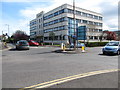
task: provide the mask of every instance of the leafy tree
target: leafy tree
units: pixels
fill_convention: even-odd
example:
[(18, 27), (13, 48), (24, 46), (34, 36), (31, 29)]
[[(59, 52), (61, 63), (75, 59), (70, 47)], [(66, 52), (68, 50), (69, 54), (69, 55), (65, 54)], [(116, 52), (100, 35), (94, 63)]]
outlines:
[(116, 36), (115, 32), (109, 31), (105, 32), (107, 33), (107, 40), (111, 40), (109, 41), (113, 40), (116, 40)]
[(28, 40), (29, 38), (29, 37), (24, 31), (18, 30), (12, 35), (12, 37), (15, 41), (22, 40)]
[(52, 44), (53, 46), (53, 41), (55, 37), (55, 33), (54, 32), (50, 32), (49, 35), (50, 40), (52, 40)]

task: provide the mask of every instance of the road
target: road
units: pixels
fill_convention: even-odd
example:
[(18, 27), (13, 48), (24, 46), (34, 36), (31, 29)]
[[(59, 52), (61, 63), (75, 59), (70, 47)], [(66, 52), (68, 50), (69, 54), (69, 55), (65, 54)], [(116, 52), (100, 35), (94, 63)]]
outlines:
[[(34, 85), (45, 82), (57, 79), (66, 77), (83, 73), (91, 72), (95, 71), (113, 69), (117, 69), (118, 67), (118, 57), (117, 55), (113, 56), (109, 56), (103, 55), (101, 53), (101, 47), (90, 48), (86, 48), (86, 53), (71, 54), (55, 53), (51, 51), (53, 51), (59, 48), (51, 47), (31, 47), (31, 49), (29, 50), (25, 50), (19, 51), (12, 49), (3, 51), (2, 56), (3, 57), (2, 64), (2, 88), (21, 88), (29, 86)], [(117, 75), (116, 74), (113, 76), (117, 78)]]

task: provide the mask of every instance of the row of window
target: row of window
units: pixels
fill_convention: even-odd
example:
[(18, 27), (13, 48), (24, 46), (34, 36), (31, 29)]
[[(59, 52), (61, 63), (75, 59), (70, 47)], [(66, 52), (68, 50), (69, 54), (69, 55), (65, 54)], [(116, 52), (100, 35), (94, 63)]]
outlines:
[(65, 21), (65, 17), (58, 19), (56, 19), (56, 20), (45, 23), (44, 22), (44, 27), (55, 24), (61, 22)]
[[(44, 37), (44, 40), (65, 40), (65, 36), (61, 37), (62, 36), (55, 36), (53, 37)], [(89, 36), (88, 40), (89, 39), (94, 40), (100, 40), (100, 36)], [(84, 37), (83, 35), (82, 37)]]
[[(81, 23), (90, 24), (91, 25), (102, 26), (102, 23), (89, 21), (80, 19), (76, 19), (75, 22), (76, 24)], [(68, 24), (74, 24), (74, 19), (72, 18), (68, 18)]]
[(36, 32), (30, 32), (30, 34), (31, 36), (36, 34)]
[(44, 37), (44, 40), (65, 40), (65, 36), (63, 35), (64, 36), (59, 35), (61, 36), (48, 37)]
[(33, 25), (37, 24), (37, 22), (35, 20), (34, 22), (30, 22), (30, 26)]
[[(68, 8), (64, 9), (63, 9), (54, 13), (44, 17), (44, 20), (48, 19), (63, 13), (72, 13), (73, 15), (73, 10), (71, 9), (66, 9)], [(87, 13), (75, 10), (74, 14), (75, 13), (77, 15), (83, 16), (86, 17), (95, 19), (102, 20), (102, 17), (100, 16), (98, 16)]]
[(67, 26), (61, 26), (57, 27), (44, 30), (44, 33), (55, 31), (63, 30), (67, 29)]
[(38, 29), (37, 28), (37, 26), (34, 26), (30, 28), (30, 31)]
[(51, 18), (60, 14), (64, 13), (64, 9), (61, 10), (54, 13), (44, 17), (44, 20)]
[(94, 29), (91, 28), (87, 29), (89, 32), (102, 32), (102, 29)]
[(96, 40), (100, 40), (100, 37), (98, 36), (89, 36), (89, 39)]
[(66, 12), (74, 14), (73, 13), (73, 11), (76, 15), (80, 15), (86, 17), (95, 19), (102, 20), (102, 17), (100, 16), (98, 16), (90, 14), (83, 12), (75, 10), (75, 13), (72, 9), (68, 9), (68, 11)]

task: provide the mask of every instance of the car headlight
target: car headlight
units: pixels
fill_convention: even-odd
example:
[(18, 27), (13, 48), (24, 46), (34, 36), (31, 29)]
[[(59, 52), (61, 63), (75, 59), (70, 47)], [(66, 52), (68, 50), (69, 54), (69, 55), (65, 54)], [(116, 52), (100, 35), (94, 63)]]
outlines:
[(113, 50), (118, 50), (118, 48), (113, 48)]

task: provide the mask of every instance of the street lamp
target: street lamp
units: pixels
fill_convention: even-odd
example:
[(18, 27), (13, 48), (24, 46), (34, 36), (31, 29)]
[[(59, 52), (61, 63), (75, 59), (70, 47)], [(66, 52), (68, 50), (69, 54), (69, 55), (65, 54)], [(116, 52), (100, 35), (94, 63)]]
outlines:
[(74, 38), (75, 36), (74, 41), (74, 50), (76, 50), (76, 25), (75, 21), (76, 23), (75, 19), (76, 21), (75, 16), (75, 0), (73, 0), (73, 14), (74, 26)]
[(9, 35), (9, 24), (5, 24), (7, 27), (8, 25), (8, 37)]

